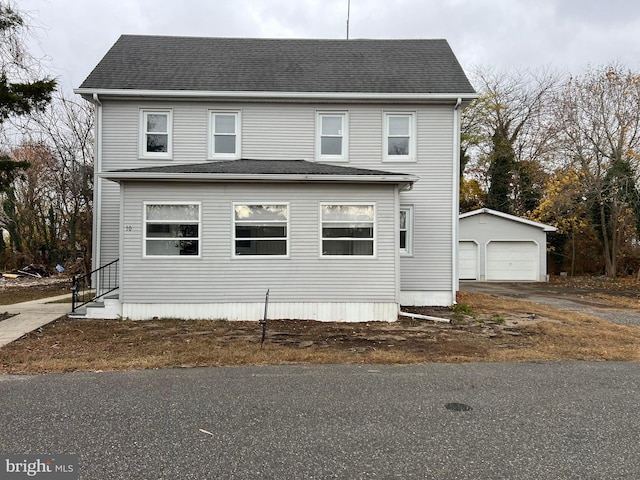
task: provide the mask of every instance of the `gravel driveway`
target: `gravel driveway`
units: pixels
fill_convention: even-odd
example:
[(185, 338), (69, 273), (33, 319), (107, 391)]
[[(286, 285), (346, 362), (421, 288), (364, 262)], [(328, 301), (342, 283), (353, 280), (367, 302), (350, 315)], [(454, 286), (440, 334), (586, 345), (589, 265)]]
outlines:
[(621, 296), (638, 299), (638, 305), (640, 309), (640, 292), (636, 290), (624, 290), (618, 291), (608, 290), (600, 292), (593, 289), (584, 289), (560, 286), (542, 282), (538, 283), (530, 282), (460, 282), (460, 291), (490, 295), (506, 298), (514, 298), (546, 305), (563, 310), (573, 311), (623, 325), (631, 325), (640, 327), (640, 311), (631, 309), (615, 308), (596, 299), (589, 298), (592, 293), (604, 293), (615, 296)]

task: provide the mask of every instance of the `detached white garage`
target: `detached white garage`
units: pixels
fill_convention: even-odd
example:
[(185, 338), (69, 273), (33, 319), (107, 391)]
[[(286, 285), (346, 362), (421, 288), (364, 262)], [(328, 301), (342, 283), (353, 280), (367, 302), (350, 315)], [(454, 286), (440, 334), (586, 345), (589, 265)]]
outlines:
[(459, 280), (502, 281), (546, 281), (547, 275), (546, 253), (547, 233), (555, 231), (555, 227), (489, 209), (485, 208), (459, 215), (458, 276)]
[(478, 244), (474, 241), (461, 241), (459, 242), (458, 261), (459, 280), (478, 280), (479, 264)]

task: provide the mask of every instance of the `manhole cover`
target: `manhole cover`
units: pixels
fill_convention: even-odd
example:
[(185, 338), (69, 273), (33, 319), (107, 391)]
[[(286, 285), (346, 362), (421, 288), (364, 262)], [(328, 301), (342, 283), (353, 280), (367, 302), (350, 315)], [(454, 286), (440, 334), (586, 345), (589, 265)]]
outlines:
[(447, 403), (445, 406), (446, 409), (453, 411), (470, 411), (474, 409), (470, 406), (465, 404), (459, 403)]

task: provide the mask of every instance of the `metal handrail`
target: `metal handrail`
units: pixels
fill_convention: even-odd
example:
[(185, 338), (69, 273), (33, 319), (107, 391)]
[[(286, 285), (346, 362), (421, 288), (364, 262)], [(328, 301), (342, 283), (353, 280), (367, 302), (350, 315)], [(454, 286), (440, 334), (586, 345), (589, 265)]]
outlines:
[[(108, 294), (119, 288), (119, 275), (118, 271), (119, 265), (119, 259), (117, 259), (93, 271), (83, 275), (75, 275), (72, 280), (72, 314), (76, 309)], [(92, 281), (95, 275), (97, 281), (94, 288)]]

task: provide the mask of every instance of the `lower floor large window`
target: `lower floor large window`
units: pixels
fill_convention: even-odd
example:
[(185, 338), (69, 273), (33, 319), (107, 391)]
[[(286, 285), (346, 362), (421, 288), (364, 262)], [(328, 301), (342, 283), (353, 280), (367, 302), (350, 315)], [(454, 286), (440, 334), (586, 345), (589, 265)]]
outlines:
[(146, 202), (145, 205), (145, 235), (144, 244), (145, 256), (200, 256), (200, 203), (163, 204)]
[(321, 204), (322, 256), (373, 256), (375, 251), (375, 204)]
[(234, 204), (234, 256), (288, 256), (288, 204)]

